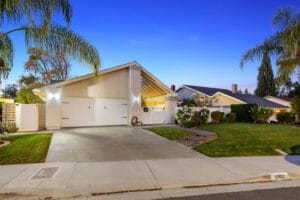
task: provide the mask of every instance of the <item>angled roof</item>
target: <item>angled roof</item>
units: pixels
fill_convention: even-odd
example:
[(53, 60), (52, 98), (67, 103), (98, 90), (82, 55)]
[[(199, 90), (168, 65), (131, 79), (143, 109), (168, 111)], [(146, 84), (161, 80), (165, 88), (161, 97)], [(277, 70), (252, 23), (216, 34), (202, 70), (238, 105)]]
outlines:
[(213, 96), (216, 92), (230, 92), (230, 90), (222, 89), (218, 88), (206, 87), (201, 86), (187, 85), (183, 85), (183, 87), (191, 88), (192, 89), (205, 94), (209, 96)]
[[(168, 86), (167, 86), (157, 78), (151, 73), (143, 67), (136, 61), (133, 61), (131, 62), (113, 67), (99, 71), (98, 76), (108, 73), (123, 69), (127, 68), (134, 65), (140, 67), (143, 74), (147, 75), (147, 77), (151, 78), (152, 82), (153, 82), (161, 86), (163, 91), (168, 92), (170, 92), (170, 90)], [(60, 82), (48, 85), (38, 88), (34, 89), (34, 91), (42, 91), (49, 87), (56, 88), (66, 85), (76, 82), (88, 79), (94, 77), (94, 74), (92, 73), (89, 74), (73, 78)]]
[[(290, 107), (273, 102), (269, 101), (265, 99), (264, 98), (249, 94), (246, 94), (232, 93), (232, 91), (226, 89), (218, 88), (204, 87), (200, 86), (188, 85), (183, 85), (183, 87), (189, 88), (195, 91), (197, 91), (204, 94), (212, 97), (220, 93), (224, 94), (229, 97), (244, 103), (254, 103), (258, 105), (263, 107), (276, 108), (288, 108)], [(178, 88), (177, 92), (179, 90)]]

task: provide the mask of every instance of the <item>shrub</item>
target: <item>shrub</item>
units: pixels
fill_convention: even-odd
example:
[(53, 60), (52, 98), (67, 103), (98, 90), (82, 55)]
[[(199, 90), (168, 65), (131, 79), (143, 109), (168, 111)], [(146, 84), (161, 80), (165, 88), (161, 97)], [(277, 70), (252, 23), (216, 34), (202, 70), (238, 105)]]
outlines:
[(179, 123), (184, 124), (185, 124), (186, 121), (190, 121), (192, 117), (192, 109), (189, 107), (185, 106), (183, 107), (177, 111), (176, 115), (176, 119)]
[(231, 112), (227, 114), (226, 113), (225, 120), (227, 123), (232, 123), (236, 122), (236, 114), (232, 112)]
[(194, 124), (194, 126), (200, 126), (206, 123), (209, 116), (209, 110), (207, 109), (201, 109), (203, 110), (193, 112), (193, 115), (191, 120)]
[(256, 105), (257, 106), (253, 106), (250, 110), (250, 114), (251, 118), (253, 121), (253, 122), (258, 123), (267, 123), (267, 120), (272, 116), (273, 112), (273, 110), (268, 108), (261, 107)]
[(276, 114), (276, 118), (279, 123), (286, 124), (292, 124), (295, 120), (295, 114), (290, 112), (280, 112)]
[(185, 106), (190, 107), (196, 107), (197, 106), (194, 100), (192, 99), (183, 99), (182, 103), (179, 105), (183, 107)]
[(3, 131), (9, 133), (14, 133), (18, 131), (18, 129), (15, 123), (11, 122), (7, 122), (5, 123), (1, 123), (0, 126), (1, 131)]
[(189, 128), (197, 126), (200, 126), (206, 123), (207, 120), (209, 115), (209, 110), (207, 109), (203, 109), (199, 111), (192, 112), (192, 109), (186, 106), (182, 107), (184, 108), (178, 110), (176, 114), (176, 119), (178, 122), (182, 124), (182, 126)]
[(231, 112), (235, 113), (236, 115), (236, 121), (241, 122), (253, 122), (253, 121), (251, 117), (250, 112), (251, 108), (257, 106), (256, 104), (233, 104), (235, 105), (231, 105)]
[(211, 114), (212, 122), (217, 123), (219, 123), (223, 121), (224, 117), (224, 112), (217, 111), (213, 111)]

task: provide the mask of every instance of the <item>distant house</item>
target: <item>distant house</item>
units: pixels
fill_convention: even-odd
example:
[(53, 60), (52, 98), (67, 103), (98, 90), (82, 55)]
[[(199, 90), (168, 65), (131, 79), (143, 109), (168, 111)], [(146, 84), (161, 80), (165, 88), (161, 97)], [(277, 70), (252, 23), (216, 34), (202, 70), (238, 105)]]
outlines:
[(268, 101), (272, 101), (272, 102), (287, 106), (287, 108), (288, 106), (290, 110), (291, 108), (291, 98), (287, 97), (280, 97), (268, 96), (264, 98), (268, 100)]
[(238, 89), (236, 84), (232, 84), (232, 90), (229, 90), (220, 88), (202, 87), (203, 86), (185, 85), (181, 86), (176, 92), (179, 97), (179, 101), (182, 101), (184, 99), (193, 99), (199, 102), (202, 102), (205, 106), (218, 107), (229, 107), (233, 104), (241, 104), (254, 103), (260, 106), (270, 108), (276, 110), (274, 111), (288, 110), (289, 106), (286, 105), (278, 101), (278, 102), (268, 100), (254, 95), (248, 94), (242, 94), (238, 93)]

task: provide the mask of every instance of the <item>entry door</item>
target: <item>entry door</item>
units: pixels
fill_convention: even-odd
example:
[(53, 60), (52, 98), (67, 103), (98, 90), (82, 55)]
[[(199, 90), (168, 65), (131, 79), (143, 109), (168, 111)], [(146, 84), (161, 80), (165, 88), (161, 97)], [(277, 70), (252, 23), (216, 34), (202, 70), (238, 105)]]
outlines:
[(61, 109), (61, 126), (64, 127), (86, 126), (90, 126), (94, 125), (94, 100), (90, 98), (64, 98), (63, 100), (62, 98)]

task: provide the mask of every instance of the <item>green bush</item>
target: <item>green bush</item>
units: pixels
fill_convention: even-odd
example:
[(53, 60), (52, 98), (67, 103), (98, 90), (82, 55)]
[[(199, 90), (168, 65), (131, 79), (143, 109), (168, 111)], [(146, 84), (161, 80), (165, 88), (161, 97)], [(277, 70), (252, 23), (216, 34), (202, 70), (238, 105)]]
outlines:
[(225, 120), (227, 123), (232, 123), (236, 122), (236, 114), (232, 112), (231, 112), (227, 114), (226, 113)]
[(267, 123), (267, 120), (272, 116), (273, 112), (273, 110), (268, 108), (261, 107), (256, 105), (257, 106), (253, 106), (250, 110), (250, 114), (251, 118), (253, 121), (253, 122), (258, 123)]
[(11, 122), (7, 122), (5, 123), (1, 123), (0, 125), (0, 129), (5, 132), (10, 133), (14, 133), (18, 131), (18, 129), (15, 123)]
[(213, 111), (211, 114), (212, 122), (217, 123), (219, 123), (223, 121), (224, 117), (224, 112), (217, 111)]
[(236, 115), (236, 121), (241, 122), (253, 122), (253, 118), (252, 120), (250, 113), (251, 108), (256, 107), (254, 106), (258, 106), (255, 104), (235, 104), (231, 105), (231, 112), (235, 113)]
[(25, 104), (29, 104), (42, 103), (43, 102), (38, 96), (33, 93), (31, 89), (21, 89), (18, 93), (16, 98), (16, 102), (19, 103)]
[(176, 120), (183, 126), (187, 128), (195, 127), (196, 126), (200, 126), (206, 123), (207, 120), (209, 115), (209, 110), (207, 109), (203, 109), (199, 111), (192, 112), (192, 110), (190, 107), (184, 106), (184, 107), (178, 110), (176, 114)]
[(203, 110), (193, 112), (192, 118), (191, 120), (194, 126), (200, 126), (205, 124), (206, 123), (209, 116), (209, 110), (207, 109), (201, 109)]
[(280, 112), (276, 114), (276, 118), (279, 123), (286, 124), (291, 124), (295, 122), (295, 114), (290, 112)]
[(189, 107), (185, 106), (183, 107), (177, 111), (176, 115), (176, 119), (178, 123), (185, 124), (185, 122), (190, 121), (192, 117), (192, 109)]

